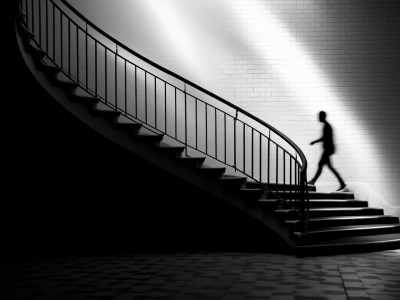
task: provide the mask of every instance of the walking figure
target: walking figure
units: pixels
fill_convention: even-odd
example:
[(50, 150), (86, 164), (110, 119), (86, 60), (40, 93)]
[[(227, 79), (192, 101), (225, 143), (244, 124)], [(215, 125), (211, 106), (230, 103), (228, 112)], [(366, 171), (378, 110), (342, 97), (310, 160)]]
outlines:
[(308, 182), (308, 184), (314, 185), (318, 179), (322, 171), (323, 165), (327, 165), (328, 167), (334, 174), (337, 178), (340, 184), (338, 191), (342, 190), (347, 186), (337, 171), (333, 167), (330, 161), (330, 156), (335, 153), (335, 149), (333, 139), (333, 131), (331, 126), (326, 120), (326, 114), (323, 110), (319, 114), (319, 121), (324, 124), (323, 132), (323, 136), (319, 139), (311, 142), (310, 144), (312, 145), (319, 142), (323, 142), (323, 146), (324, 150), (321, 158), (319, 162), (318, 169), (313, 179)]

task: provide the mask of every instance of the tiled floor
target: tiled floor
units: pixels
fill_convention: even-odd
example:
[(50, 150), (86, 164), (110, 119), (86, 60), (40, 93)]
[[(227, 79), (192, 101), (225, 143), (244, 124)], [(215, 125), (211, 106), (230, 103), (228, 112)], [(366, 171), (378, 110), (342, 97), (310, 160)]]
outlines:
[(48, 300), (97, 299), (101, 300), (112, 299), (221, 299), (225, 300), (248, 299), (373, 299), (381, 300), (400, 299), (400, 250), (359, 254), (302, 258), (286, 255), (263, 253), (188, 253), (166, 254), (131, 254), (39, 259), (4, 265), (0, 271), (0, 299), (8, 300), (17, 299), (44, 299)]

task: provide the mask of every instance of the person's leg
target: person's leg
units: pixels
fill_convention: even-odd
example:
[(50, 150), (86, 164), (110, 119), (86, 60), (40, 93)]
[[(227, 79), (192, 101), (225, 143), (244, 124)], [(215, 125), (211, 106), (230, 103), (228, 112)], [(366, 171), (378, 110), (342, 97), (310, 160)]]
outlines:
[(316, 173), (312, 180), (311, 180), (307, 183), (310, 184), (314, 185), (316, 181), (317, 181), (322, 172), (322, 169), (323, 167), (327, 162), (329, 160), (329, 156), (328, 156), (325, 151), (322, 155), (318, 165), (318, 168)]
[(332, 164), (331, 164), (329, 156), (328, 155), (327, 164), (328, 168), (332, 171), (337, 178), (340, 184), (340, 186), (338, 190), (338, 191), (346, 187), (346, 185), (344, 181), (343, 180), (340, 175), (335, 168), (333, 168)]

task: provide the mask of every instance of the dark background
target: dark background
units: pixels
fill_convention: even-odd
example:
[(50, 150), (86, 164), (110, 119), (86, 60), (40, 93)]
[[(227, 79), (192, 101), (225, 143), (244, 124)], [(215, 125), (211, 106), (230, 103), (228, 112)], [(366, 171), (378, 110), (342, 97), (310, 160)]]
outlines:
[(262, 226), (231, 206), (146, 162), (98, 134), (61, 107), (35, 80), (21, 58), (15, 36), (14, 2), (9, 1), (5, 14), (7, 23), (5, 35), (7, 39), (2, 48), (5, 60), (2, 101), (3, 131), (5, 137), (2, 147), (2, 189), (0, 234), (3, 259), (22, 259), (40, 256), (73, 255), (90, 253), (152, 251), (273, 251), (282, 247), (279, 241), (269, 235)]

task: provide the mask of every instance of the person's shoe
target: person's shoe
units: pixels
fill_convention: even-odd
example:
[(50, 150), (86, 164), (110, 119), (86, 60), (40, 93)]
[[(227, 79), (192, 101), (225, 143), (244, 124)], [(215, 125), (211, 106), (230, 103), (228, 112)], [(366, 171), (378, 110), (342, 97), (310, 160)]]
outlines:
[(339, 192), (346, 188), (348, 186), (346, 184), (342, 184), (339, 188), (340, 189), (335, 190)]

